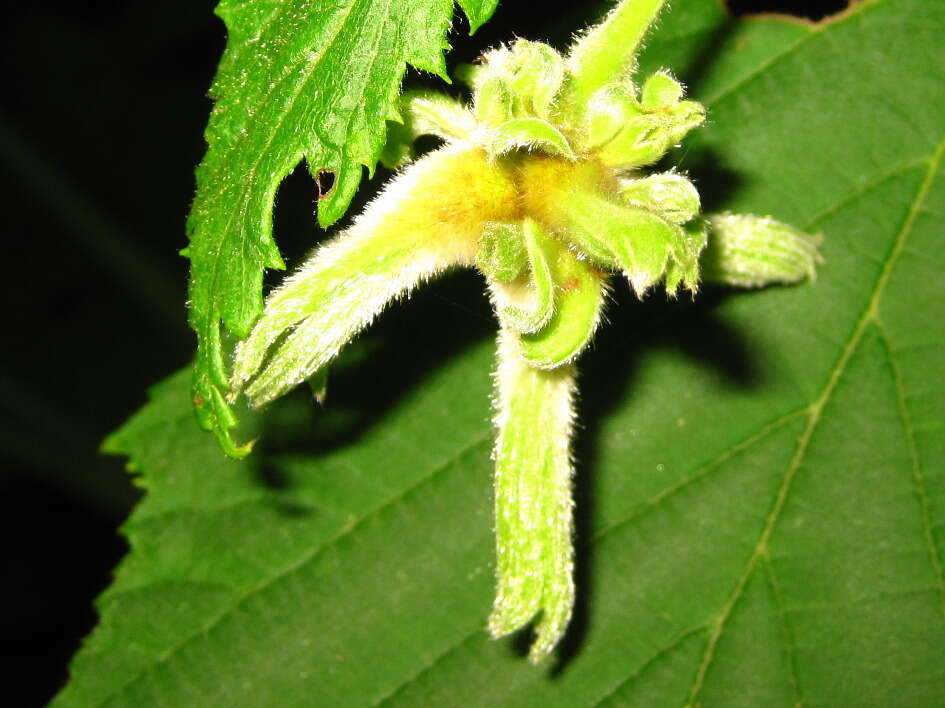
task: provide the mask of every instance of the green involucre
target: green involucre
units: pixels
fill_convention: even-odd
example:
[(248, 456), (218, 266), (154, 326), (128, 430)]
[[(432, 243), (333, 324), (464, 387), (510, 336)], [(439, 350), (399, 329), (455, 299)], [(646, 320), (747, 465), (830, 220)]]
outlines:
[[(739, 217), (738, 229), (722, 227), (737, 217), (702, 218), (698, 193), (689, 179), (674, 172), (647, 174), (641, 168), (656, 161), (706, 118), (702, 105), (685, 99), (682, 85), (664, 70), (637, 85), (631, 72), (641, 38), (663, 4), (649, 0), (625, 0), (603, 24), (580, 38), (567, 58), (548, 46), (522, 40), (489, 52), (472, 76), (472, 106), (426, 90), (406, 95), (384, 154), (391, 164), (402, 164), (412, 153), (412, 141), (421, 134), (437, 134), (447, 144), (405, 168), (347, 230), (316, 250), (305, 265), (268, 297), (261, 317), (237, 350), (229, 385), (233, 397), (244, 393), (255, 407), (270, 402), (304, 380), (322, 376), (339, 351), (391, 301), (452, 266), (477, 266), (487, 281), (501, 326), (496, 423), (497, 600), (489, 628), (496, 637), (537, 621), (537, 638), (530, 655), (534, 662), (551, 652), (567, 626), (573, 602), (570, 499), (573, 365), (595, 333), (611, 273), (622, 273), (640, 298), (660, 283), (674, 296), (681, 285), (694, 293), (700, 281), (700, 256), (714, 233), (717, 271), (737, 259), (739, 273), (755, 285), (786, 280), (770, 253), (792, 249), (802, 236), (756, 217)], [(316, 395), (324, 396), (321, 378), (315, 382)]]

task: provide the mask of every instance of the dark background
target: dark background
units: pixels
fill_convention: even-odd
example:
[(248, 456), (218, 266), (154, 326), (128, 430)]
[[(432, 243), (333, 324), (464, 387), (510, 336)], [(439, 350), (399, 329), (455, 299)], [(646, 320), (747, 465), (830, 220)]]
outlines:
[[(7, 675), (0, 704), (15, 706), (44, 705), (67, 679), (67, 662), (96, 621), (92, 601), (109, 584), (111, 571), (126, 550), (117, 530), (139, 495), (123, 470), (123, 460), (99, 456), (99, 442), (144, 402), (145, 388), (189, 362), (194, 344), (185, 313), (187, 262), (176, 254), (185, 244), (184, 221), (193, 192), (193, 170), (203, 153), (202, 131), (211, 105), (205, 94), (225, 42), (224, 26), (212, 13), (212, 0), (39, 0), (6, 8), (0, 63), (4, 84), (0, 92), (0, 196), (4, 276), (4, 340), (0, 370), (0, 558), (5, 576), (0, 593), (0, 671)], [(454, 58), (470, 61), (483, 48), (516, 35), (540, 39), (555, 35), (545, 24), (555, 13), (545, 4), (534, 14), (535, 3), (504, 0), (492, 20), (470, 41), (456, 24)], [(319, 236), (313, 222), (314, 189), (300, 169), (284, 184), (275, 229), (291, 262)], [(842, 9), (847, 0), (731, 0), (732, 12), (788, 11), (815, 19)], [(570, 16), (587, 15), (578, 2), (568, 4)]]

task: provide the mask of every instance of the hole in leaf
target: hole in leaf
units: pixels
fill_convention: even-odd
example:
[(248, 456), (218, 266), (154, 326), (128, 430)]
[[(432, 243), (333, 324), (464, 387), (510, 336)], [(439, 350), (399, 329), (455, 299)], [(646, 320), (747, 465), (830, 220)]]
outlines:
[[(272, 233), (289, 270), (295, 269), (323, 234), (317, 229), (314, 215), (317, 207), (318, 187), (313, 191), (314, 174), (309, 172), (304, 163), (300, 163), (280, 184), (274, 204)], [(283, 279), (285, 271), (268, 270), (265, 279), (267, 289), (275, 286)]]
[(325, 169), (318, 169), (315, 180), (316, 184), (318, 202), (329, 195), (333, 189), (335, 184), (335, 172)]

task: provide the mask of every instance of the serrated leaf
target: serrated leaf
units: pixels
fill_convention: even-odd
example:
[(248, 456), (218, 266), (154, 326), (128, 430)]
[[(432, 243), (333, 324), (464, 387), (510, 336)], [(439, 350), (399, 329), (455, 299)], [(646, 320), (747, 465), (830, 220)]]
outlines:
[(492, 15), (498, 5), (499, 0), (458, 0), (458, 3), (463, 10), (469, 20), (471, 33), (475, 33)]
[[(452, 10), (451, 0), (413, 0), (406, 2), (359, 0), (331, 3), (326, 0), (221, 0), (216, 10), (229, 29), (228, 45), (210, 92), (216, 102), (206, 133), (208, 151), (197, 172), (197, 193), (187, 225), (191, 243), (186, 251), (191, 260), (190, 319), (199, 341), (192, 396), (200, 424), (216, 433), (228, 453), (237, 457), (249, 451), (232, 443), (229, 430), (236, 422), (225, 401), (227, 378), (222, 350), (226, 330), (242, 339), (261, 311), (263, 269), (285, 267), (272, 234), (272, 207), (279, 184), (304, 158), (312, 172), (327, 171), (334, 174), (333, 188), (319, 200), (318, 220), (325, 228), (343, 215), (361, 179), (362, 167), (373, 170), (384, 144), (385, 120), (396, 117), (396, 100), (407, 63), (446, 78), (443, 56)], [(495, 9), (495, 0), (465, 0), (460, 3), (475, 30)]]
[[(942, 205), (945, 201), (945, 44), (945, 7), (922, 0), (867, 0), (829, 23), (806, 25), (772, 17), (741, 22), (724, 31), (716, 0), (691, 0), (666, 16), (641, 65), (670, 65), (710, 107), (711, 120), (686, 155), (699, 187), (713, 179), (704, 165), (722, 165), (729, 189), (714, 192), (712, 208), (766, 214), (823, 235), (824, 265), (815, 284), (727, 295), (703, 291), (694, 302), (633, 304), (624, 290), (582, 363), (578, 473), (578, 613), (558, 667), (532, 668), (508, 641), (491, 642), (484, 629), (493, 594), (489, 398), (493, 342), (466, 346), (459, 327), (445, 332), (437, 319), (406, 327), (422, 302), (442, 302), (437, 292), (405, 305), (387, 332), (385, 357), (350, 363), (350, 376), (333, 379), (333, 398), (367, 378), (354, 410), (373, 416), (326, 442), (332, 415), (297, 424), (300, 411), (284, 409), (281, 428), (295, 427), (295, 442), (240, 464), (226, 461), (189, 422), (187, 382), (180, 375), (156, 391), (150, 404), (111, 440), (109, 449), (130, 454), (150, 494), (125, 527), (133, 550), (99, 604), (103, 622), (73, 664), (73, 681), (55, 704), (61, 706), (305, 706), (309, 705), (462, 706), (937, 706), (945, 703), (945, 397)], [(444, 358), (406, 388), (384, 383), (380, 371), (400, 382), (402, 364), (434, 344)], [(697, 82), (673, 57), (699, 61)]]

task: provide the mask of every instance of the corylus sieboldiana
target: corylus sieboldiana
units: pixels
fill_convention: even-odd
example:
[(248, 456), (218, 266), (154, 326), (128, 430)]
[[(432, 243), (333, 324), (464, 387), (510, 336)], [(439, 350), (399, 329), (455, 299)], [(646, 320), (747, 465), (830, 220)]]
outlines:
[[(247, 338), (237, 346), (230, 383), (233, 396), (244, 394), (253, 406), (263, 405), (322, 372), (347, 342), (372, 321), (388, 303), (451, 267), (473, 267), (483, 273), (499, 324), (495, 403), (495, 510), (497, 594), (488, 627), (495, 638), (538, 621), (530, 658), (535, 662), (550, 653), (566, 629), (574, 602), (571, 438), (573, 425), (576, 360), (597, 329), (609, 284), (619, 273), (640, 297), (660, 284), (671, 297), (707, 281), (743, 287), (795, 282), (814, 275), (818, 239), (768, 217), (726, 214), (702, 216), (698, 190), (684, 174), (646, 171), (706, 119), (702, 104), (685, 99), (683, 85), (665, 70), (639, 81), (635, 62), (643, 39), (665, 0), (624, 0), (598, 25), (579, 36), (565, 56), (546, 44), (521, 40), (486, 53), (480, 65), (463, 67), (460, 75), (473, 92), (470, 105), (433, 91), (413, 91), (402, 95), (402, 123), (391, 123), (384, 161), (402, 169), (350, 227), (329, 241), (267, 298), (263, 314)], [(412, 161), (412, 142), (424, 133), (441, 138), (445, 145)]]

